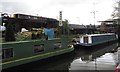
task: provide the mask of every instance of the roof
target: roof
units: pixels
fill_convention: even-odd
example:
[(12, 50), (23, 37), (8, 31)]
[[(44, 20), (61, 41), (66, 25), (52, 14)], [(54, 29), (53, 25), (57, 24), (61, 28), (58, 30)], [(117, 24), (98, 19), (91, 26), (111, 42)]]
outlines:
[(82, 35), (85, 36), (96, 36), (107, 35), (116, 35), (113, 33), (107, 33), (103, 34), (92, 34)]
[(108, 19), (103, 21), (97, 21), (100, 22), (116, 22), (112, 19)]
[(70, 29), (73, 29), (71, 28), (76, 29), (84, 29), (86, 27), (84, 25), (80, 25), (74, 24), (69, 24)]

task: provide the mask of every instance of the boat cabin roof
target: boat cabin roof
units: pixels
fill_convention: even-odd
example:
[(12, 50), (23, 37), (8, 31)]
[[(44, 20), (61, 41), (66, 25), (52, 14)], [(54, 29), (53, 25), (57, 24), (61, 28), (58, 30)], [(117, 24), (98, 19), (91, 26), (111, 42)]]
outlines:
[(114, 35), (114, 33), (106, 33), (104, 34), (89, 34), (83, 35), (84, 37), (89, 36), (96, 36), (107, 35)]

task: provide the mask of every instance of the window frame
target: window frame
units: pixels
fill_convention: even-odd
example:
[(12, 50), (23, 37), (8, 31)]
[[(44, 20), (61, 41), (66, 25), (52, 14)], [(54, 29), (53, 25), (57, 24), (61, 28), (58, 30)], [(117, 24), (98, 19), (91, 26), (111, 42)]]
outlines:
[[(5, 60), (14, 58), (14, 48), (3, 48), (2, 50), (2, 54), (1, 57), (2, 55), (2, 60)], [(8, 57), (5, 56), (6, 54), (5, 55), (6, 51), (4, 51), (8, 49), (12, 49), (12, 56)], [(4, 54), (4, 58), (3, 56)]]
[[(37, 44), (35, 45), (34, 44), (34, 53), (37, 54), (37, 53), (41, 53), (45, 51), (45, 45), (43, 44)], [(39, 51), (36, 51), (35, 49), (37, 49), (37, 47), (35, 48), (35, 46), (39, 46), (43, 45), (41, 46), (43, 46), (43, 50)]]
[[(54, 49), (60, 49), (64, 46), (62, 46), (62, 42), (56, 42), (54, 45)], [(57, 46), (58, 46), (58, 47), (57, 48)], [(60, 46), (62, 47), (59, 47)]]

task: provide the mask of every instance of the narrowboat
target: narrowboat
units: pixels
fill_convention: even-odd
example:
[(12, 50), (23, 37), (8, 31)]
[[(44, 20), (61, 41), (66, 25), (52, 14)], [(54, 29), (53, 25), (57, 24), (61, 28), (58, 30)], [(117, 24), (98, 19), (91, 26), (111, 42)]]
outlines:
[(69, 39), (67, 38), (53, 38), (55, 39), (48, 40), (42, 41), (44, 40), (36, 40), (24, 41), (14, 42), (10, 42), (2, 43), (2, 49), (0, 53), (1, 57), (2, 57), (0, 61), (0, 65), (2, 66), (2, 69), (8, 68), (19, 65), (35, 61), (43, 59), (54, 56), (66, 53), (73, 51), (74, 48), (70, 47), (69, 44)]
[(82, 46), (89, 47), (94, 46), (108, 42), (115, 41), (119, 38), (118, 37), (116, 34), (112, 33), (107, 33), (105, 34), (94, 34), (86, 35), (78, 36), (80, 37), (76, 39), (75, 42), (76, 42), (75, 45), (78, 46)]
[[(6, 21), (2, 21), (5, 22), (6, 29), (5, 33), (5, 37), (2, 38), (4, 39), (0, 44), (0, 46), (3, 46), (0, 49), (0, 65), (2, 69), (5, 69), (13, 67), (20, 65), (29, 63), (35, 61), (36, 61), (47, 58), (63, 54), (68, 53), (74, 50), (73, 46), (71, 44), (71, 38), (69, 36), (57, 31), (62, 31), (60, 27), (59, 29), (58, 23), (56, 25), (55, 21), (59, 22), (53, 19), (45, 18), (42, 19), (42, 24), (39, 17), (33, 17), (36, 19), (23, 19), (27, 17), (30, 18), (34, 18), (31, 16), (32, 17), (25, 15), (25, 17), (22, 16), (20, 15), (17, 17), (20, 17), (20, 16), (24, 18), (15, 18), (16, 19), (7, 18)], [(29, 29), (24, 32), (15, 32), (20, 30), (18, 29), (20, 28), (15, 28), (17, 27), (21, 27), (23, 25), (20, 23), (23, 23), (25, 29)], [(34, 28), (34, 25), (38, 27)], [(31, 25), (28, 24), (31, 23)], [(24, 25), (27, 24), (29, 25)], [(20, 24), (21, 26), (19, 26)], [(17, 26), (15, 27), (13, 26)], [(19, 23), (16, 23), (17, 22)], [(16, 30), (17, 29), (19, 30)]]

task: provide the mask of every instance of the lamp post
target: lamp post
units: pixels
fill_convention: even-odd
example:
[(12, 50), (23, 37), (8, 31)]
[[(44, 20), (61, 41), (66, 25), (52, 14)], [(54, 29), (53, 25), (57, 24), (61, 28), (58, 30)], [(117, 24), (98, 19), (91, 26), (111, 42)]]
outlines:
[(95, 6), (95, 2), (93, 3), (94, 9), (94, 11), (90, 12), (93, 13), (93, 17), (94, 27), (94, 31), (95, 33), (95, 29), (96, 19), (96, 12), (99, 12), (95, 10)]

